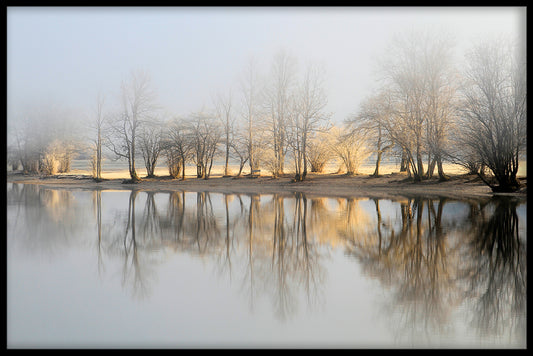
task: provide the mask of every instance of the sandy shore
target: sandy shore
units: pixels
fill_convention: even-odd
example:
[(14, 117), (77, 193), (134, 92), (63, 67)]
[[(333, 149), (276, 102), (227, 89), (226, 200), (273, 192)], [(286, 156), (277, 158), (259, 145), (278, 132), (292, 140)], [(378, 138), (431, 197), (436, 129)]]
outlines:
[[(288, 174), (283, 177), (275, 179), (270, 176), (261, 176), (253, 179), (247, 176), (235, 177), (223, 177), (219, 174), (215, 175), (208, 179), (199, 179), (189, 175), (185, 180), (177, 179), (171, 179), (167, 174), (153, 178), (142, 178), (141, 182), (134, 184), (123, 184), (127, 176), (122, 172), (120, 177), (108, 178), (101, 182), (95, 182), (86, 171), (79, 171), (68, 174), (49, 177), (25, 176), (19, 173), (8, 173), (7, 182), (31, 184), (37, 184), (49, 187), (70, 189), (137, 190), (177, 191), (206, 191), (226, 193), (247, 193), (256, 194), (287, 193), (300, 192), (316, 196), (352, 196), (376, 198), (393, 198), (421, 195), (428, 197), (444, 197), (460, 199), (467, 198), (489, 197), (493, 195), (489, 187), (482, 182), (475, 176), (458, 173), (450, 175), (450, 180), (440, 183), (437, 178), (415, 183), (403, 173), (391, 173), (375, 178), (366, 173), (353, 176), (332, 173), (320, 174), (309, 174), (306, 180), (302, 182), (292, 182), (292, 175)], [(527, 181), (524, 176), (521, 180), (525, 187), (518, 193), (512, 195), (525, 198), (527, 193), (526, 185)]]

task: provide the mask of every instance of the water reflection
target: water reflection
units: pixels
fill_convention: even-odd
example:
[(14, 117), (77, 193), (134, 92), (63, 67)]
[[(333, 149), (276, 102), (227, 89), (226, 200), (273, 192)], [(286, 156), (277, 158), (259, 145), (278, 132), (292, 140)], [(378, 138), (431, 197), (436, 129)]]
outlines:
[(519, 219), (516, 211), (519, 201), (512, 198), (496, 198), (477, 201), (462, 202), (468, 206), (468, 214), (464, 216), (454, 216), (450, 213), (458, 207), (455, 201), (448, 214), (444, 213), (448, 199), (426, 199), (418, 197), (399, 202), (400, 219), (383, 221), (379, 200), (374, 200), (376, 213), (375, 228), (360, 232), (341, 230), (346, 239), (348, 253), (356, 258), (369, 274), (394, 291), (384, 309), (384, 314), (396, 316), (391, 326), (399, 338), (420, 341), (424, 336), (428, 339), (435, 334), (445, 335), (454, 331), (446, 329), (454, 310), (466, 303), (471, 304), (470, 326), (481, 333), (500, 337), (504, 330), (520, 337), (525, 343), (527, 266), (525, 235), (519, 234)]
[[(474, 296), (473, 301), (475, 312), (471, 319), (471, 326), (482, 334), (493, 336), (501, 335), (504, 330), (518, 331), (526, 329), (526, 300), (527, 278), (527, 251), (526, 240), (520, 235), (519, 226), (519, 218), (517, 214), (518, 201), (508, 198), (499, 198), (486, 205), (474, 207), (473, 223), (467, 231), (468, 242), (461, 260), (460, 275), (465, 282), (464, 286), (463, 295), (467, 298)], [(524, 332), (524, 341), (526, 336)]]
[[(526, 316), (527, 262), (525, 232), (525, 216), (520, 216), (516, 211), (527, 203), (511, 198), (500, 198), (466, 201), (417, 197), (399, 200), (311, 197), (301, 193), (268, 195), (211, 193), (131, 191), (126, 193), (89, 191), (91, 207), (78, 201), (85, 192), (45, 189), (32, 185), (9, 184), (8, 188), (9, 242), (27, 250), (54, 253), (70, 243), (86, 243), (75, 239), (79, 230), (95, 225), (93, 238), (99, 274), (106, 274), (106, 263), (120, 261), (123, 288), (138, 300), (150, 298), (152, 286), (157, 280), (157, 268), (170, 253), (183, 253), (216, 262), (218, 274), (238, 283), (252, 311), (257, 298), (270, 298), (273, 313), (279, 321), (291, 319), (299, 312), (301, 305), (315, 307), (325, 304), (327, 279), (336, 278), (327, 271), (332, 249), (339, 248), (362, 269), (364, 275), (378, 281), (388, 296), (380, 311), (398, 340), (414, 340), (453, 333), (453, 320), (460, 309), (468, 325), (482, 335), (518, 337), (525, 345)], [(117, 194), (127, 194), (127, 199), (119, 200)]]

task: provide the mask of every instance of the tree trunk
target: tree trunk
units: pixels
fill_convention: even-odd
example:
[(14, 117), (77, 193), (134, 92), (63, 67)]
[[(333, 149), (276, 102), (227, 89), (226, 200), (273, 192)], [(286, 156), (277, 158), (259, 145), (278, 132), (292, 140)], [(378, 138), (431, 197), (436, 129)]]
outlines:
[(237, 174), (237, 177), (240, 177), (245, 163), (241, 160), (241, 162), (239, 166), (239, 170)]
[(444, 173), (442, 160), (439, 154), (436, 158), (439, 178), (440, 181), (444, 181), (449, 180), (449, 177)]
[(303, 181), (306, 177), (308, 172), (308, 167), (307, 160), (308, 162), (307, 155), (307, 134), (305, 131), (304, 134), (302, 145), (303, 165), (303, 175), (302, 179)]
[(428, 164), (427, 178), (429, 179), (433, 177), (433, 175), (436, 163), (437, 163), (437, 158), (435, 157), (434, 156), (433, 160), (429, 161)]
[(375, 170), (373, 174), (372, 173), (372, 177), (378, 177), (379, 175), (379, 168), (382, 157), (382, 152), (383, 151), (379, 150), (377, 152), (377, 157), (376, 161)]
[(417, 170), (415, 175), (414, 176), (414, 180), (418, 182), (422, 180), (424, 176), (424, 168), (422, 158), (420, 152), (420, 148), (418, 148), (417, 151)]
[(101, 181), (101, 144), (100, 129), (98, 132), (97, 155), (96, 170), (96, 178)]
[(227, 176), (228, 174), (229, 157), (230, 147), (228, 142), (229, 140), (229, 134), (227, 134), (226, 137), (226, 146), (225, 163), (224, 172), (224, 176)]
[(197, 165), (197, 178), (203, 178), (203, 165), (199, 163)]
[(101, 130), (99, 126), (98, 131), (97, 145), (96, 160), (96, 180), (99, 181), (102, 179), (101, 176), (101, 167), (102, 155)]
[(135, 182), (141, 181), (137, 174), (136, 172), (135, 165), (135, 132), (133, 132), (132, 136), (131, 149), (129, 161), (130, 165), (130, 176), (132, 181)]
[(206, 171), (204, 175), (204, 178), (206, 181), (209, 177), (210, 176), (213, 163), (213, 158), (211, 158), (209, 163), (209, 167), (208, 170), (206, 166)]
[(400, 172), (406, 172), (408, 171), (408, 167), (409, 163), (408, 162), (408, 158), (406, 153), (405, 150), (402, 150), (402, 154), (400, 166)]

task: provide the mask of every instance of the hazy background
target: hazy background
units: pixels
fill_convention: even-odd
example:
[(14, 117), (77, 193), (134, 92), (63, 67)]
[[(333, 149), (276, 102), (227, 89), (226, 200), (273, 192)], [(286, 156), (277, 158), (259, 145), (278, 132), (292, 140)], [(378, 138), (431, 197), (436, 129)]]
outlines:
[(264, 74), (269, 70), (274, 54), (280, 49), (285, 49), (298, 60), (298, 70), (303, 70), (307, 61), (324, 64), (326, 70), (328, 106), (335, 122), (340, 122), (357, 110), (360, 101), (369, 94), (376, 80), (375, 63), (384, 52), (395, 33), (426, 28), (436, 29), (455, 37), (459, 58), (472, 41), (483, 37), (504, 34), (512, 37), (525, 36), (526, 8), (508, 7), (330, 7), (296, 7), (292, 8), (260, 7), (153, 7), (7, 7), (7, 85), (8, 125), (19, 121), (28, 107), (44, 105), (57, 105), (73, 110), (82, 116), (94, 109), (98, 91), (107, 96), (108, 102), (117, 101), (121, 82), (133, 69), (143, 69), (149, 72), (161, 106), (168, 112), (184, 115), (211, 105), (211, 98), (217, 91), (238, 93), (238, 80), (251, 56), (257, 59)]

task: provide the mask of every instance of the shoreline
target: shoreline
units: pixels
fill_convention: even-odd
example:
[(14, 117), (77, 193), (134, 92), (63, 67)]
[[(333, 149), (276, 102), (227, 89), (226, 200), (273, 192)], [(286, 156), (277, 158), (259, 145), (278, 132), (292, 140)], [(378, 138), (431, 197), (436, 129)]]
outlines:
[(441, 182), (436, 178), (415, 183), (407, 177), (406, 173), (393, 173), (372, 177), (368, 174), (360, 174), (353, 176), (348, 176), (344, 174), (326, 173), (320, 174), (310, 173), (304, 182), (292, 182), (292, 174), (287, 174), (279, 178), (273, 178), (269, 176), (263, 176), (252, 178), (248, 176), (234, 177), (213, 176), (206, 180), (193, 177), (189, 177), (184, 180), (178, 179), (172, 179), (168, 176), (158, 176), (154, 178), (141, 177), (142, 182), (123, 184), (124, 178), (105, 179), (100, 182), (95, 182), (89, 174), (69, 174), (46, 177), (33, 176), (20, 173), (7, 174), (7, 183), (35, 184), (49, 188), (60, 189), (89, 190), (97, 189), (110, 191), (123, 190), (154, 191), (164, 192), (181, 191), (198, 192), (207, 191), (216, 193), (237, 194), (294, 194), (298, 192), (311, 196), (325, 196), (383, 198), (403, 198), (416, 196), (448, 198), (452, 199), (489, 198), (493, 196), (512, 196), (522, 199), (527, 198), (527, 177), (520, 178), (525, 187), (515, 193), (494, 193), (475, 175), (451, 174), (448, 181)]

